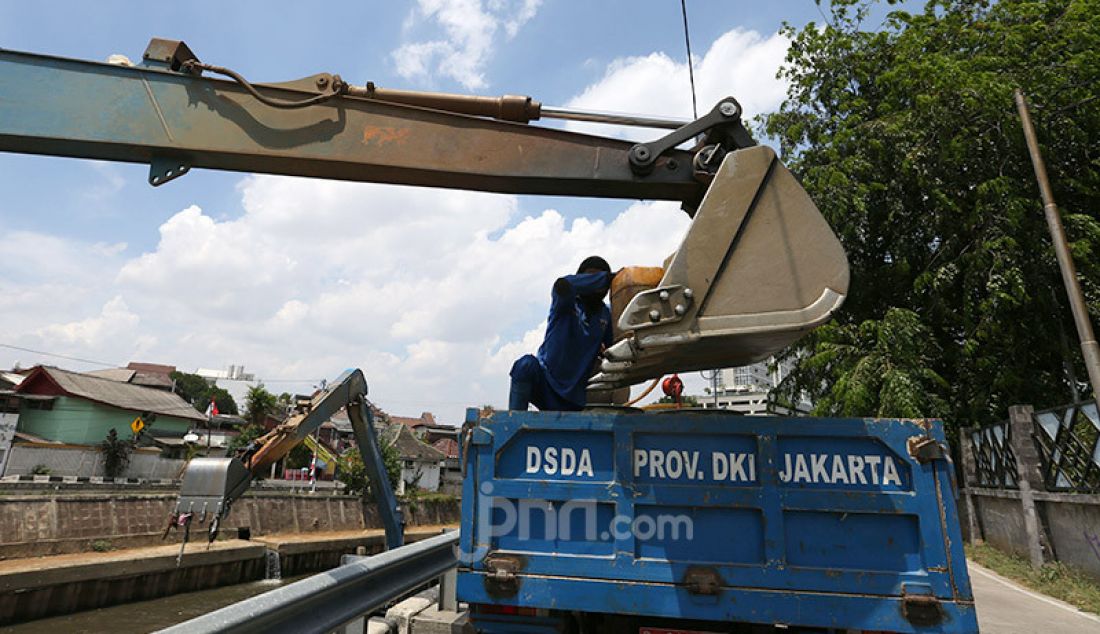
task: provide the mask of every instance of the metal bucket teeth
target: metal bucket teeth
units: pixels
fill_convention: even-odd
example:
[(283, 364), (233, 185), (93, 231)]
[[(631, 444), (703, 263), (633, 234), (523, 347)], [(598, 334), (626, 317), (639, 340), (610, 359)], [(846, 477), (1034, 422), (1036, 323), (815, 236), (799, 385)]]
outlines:
[(847, 297), (849, 279), (848, 262), (841, 244), (804, 189), (769, 147), (757, 146), (727, 154), (680, 246), (668, 264), (658, 286), (635, 294), (622, 311), (617, 326), (626, 337), (608, 349), (600, 372), (590, 381), (612, 387), (631, 385), (670, 373), (745, 365), (769, 358), (829, 319)]

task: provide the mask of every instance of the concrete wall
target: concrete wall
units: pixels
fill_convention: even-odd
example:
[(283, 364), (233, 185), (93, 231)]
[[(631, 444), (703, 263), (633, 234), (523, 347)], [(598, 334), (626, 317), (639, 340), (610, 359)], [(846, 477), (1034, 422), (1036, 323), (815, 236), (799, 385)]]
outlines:
[[(6, 467), (0, 475), (19, 475), (30, 474), (39, 464), (50, 470), (50, 475), (69, 476), (104, 476), (102, 453), (93, 447), (78, 445), (59, 445), (35, 443), (15, 443), (12, 447)], [(177, 479), (187, 462), (183, 460), (162, 458), (158, 449), (142, 448), (134, 451), (127, 469), (120, 477), (151, 479)]]
[(1055, 554), (1058, 560), (1070, 563), (1079, 569), (1095, 577), (1100, 580), (1100, 501), (1097, 496), (1076, 496), (1093, 499), (1062, 502), (1039, 500), (1040, 515), (1043, 519)]
[[(0, 559), (88, 551), (94, 541), (109, 541), (115, 547), (134, 547), (160, 544), (163, 531), (176, 500), (175, 493), (102, 493), (92, 494), (29, 495), (0, 498)], [(360, 498), (338, 495), (267, 493), (249, 493), (237, 501), (222, 527), (225, 533), (235, 536), (238, 528), (247, 528), (252, 535), (380, 528), (381, 524), (371, 506), (370, 522), (365, 523)], [(405, 511), (408, 526), (458, 523), (459, 509), (457, 501), (413, 501)], [(205, 529), (193, 526), (192, 534), (203, 533)], [(179, 531), (170, 533), (170, 540), (178, 539)]]
[[(1053, 493), (1035, 491), (1033, 495), (1039, 523), (1039, 540), (1045, 561), (1060, 561), (1100, 579), (1100, 496), (1094, 495)], [(999, 549), (1025, 558), (1029, 557), (1029, 539), (1025, 524), (1023, 507), (1019, 491), (980, 489), (972, 488), (966, 492), (975, 511), (974, 521), (963, 520), (967, 539), (982, 539)]]
[(1003, 551), (1012, 553), (1022, 557), (1028, 557), (1027, 537), (1019, 500), (991, 497), (984, 497), (979, 499), (977, 505), (978, 516), (981, 523), (984, 540)]
[[(19, 430), (45, 439), (75, 444), (94, 445), (105, 439), (109, 430), (114, 428), (121, 438), (128, 439), (132, 436), (130, 425), (139, 412), (113, 407), (74, 397), (61, 396), (52, 401), (51, 409), (35, 409), (30, 406), (36, 401), (23, 401), (20, 412)], [(191, 420), (158, 414), (149, 428), (163, 431), (176, 432), (182, 435), (195, 423)]]

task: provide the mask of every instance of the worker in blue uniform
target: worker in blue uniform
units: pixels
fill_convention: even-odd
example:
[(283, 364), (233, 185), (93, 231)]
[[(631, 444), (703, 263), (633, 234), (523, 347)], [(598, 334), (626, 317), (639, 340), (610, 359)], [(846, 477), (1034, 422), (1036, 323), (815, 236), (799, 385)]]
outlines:
[(586, 403), (586, 386), (595, 369), (596, 358), (612, 343), (612, 334), (610, 310), (603, 300), (609, 289), (612, 276), (608, 262), (599, 256), (590, 256), (581, 263), (576, 274), (562, 277), (555, 281), (545, 336), (536, 356), (527, 354), (512, 365), (509, 409), (526, 411), (531, 404), (543, 411), (573, 411), (582, 409)]

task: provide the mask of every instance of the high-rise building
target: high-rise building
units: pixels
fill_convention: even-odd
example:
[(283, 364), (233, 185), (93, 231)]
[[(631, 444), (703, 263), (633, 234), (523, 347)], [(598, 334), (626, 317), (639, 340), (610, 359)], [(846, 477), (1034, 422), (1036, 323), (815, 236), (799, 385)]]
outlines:
[(768, 394), (777, 387), (793, 368), (793, 361), (777, 362), (773, 357), (768, 360), (751, 365), (718, 370), (709, 394), (696, 396), (700, 406), (708, 409), (717, 408), (735, 411), (748, 415), (803, 415), (810, 410), (812, 403), (804, 396), (793, 410), (773, 403)]

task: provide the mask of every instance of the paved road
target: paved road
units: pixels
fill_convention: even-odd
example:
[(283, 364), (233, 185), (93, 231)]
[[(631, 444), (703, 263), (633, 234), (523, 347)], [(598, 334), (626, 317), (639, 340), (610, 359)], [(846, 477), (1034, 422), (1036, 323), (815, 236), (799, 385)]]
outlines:
[(982, 634), (1034, 634), (1041, 633), (1074, 634), (1100, 634), (1100, 617), (1082, 612), (1066, 603), (1038, 594), (1002, 577), (970, 561), (969, 570), (976, 603), (979, 624)]

